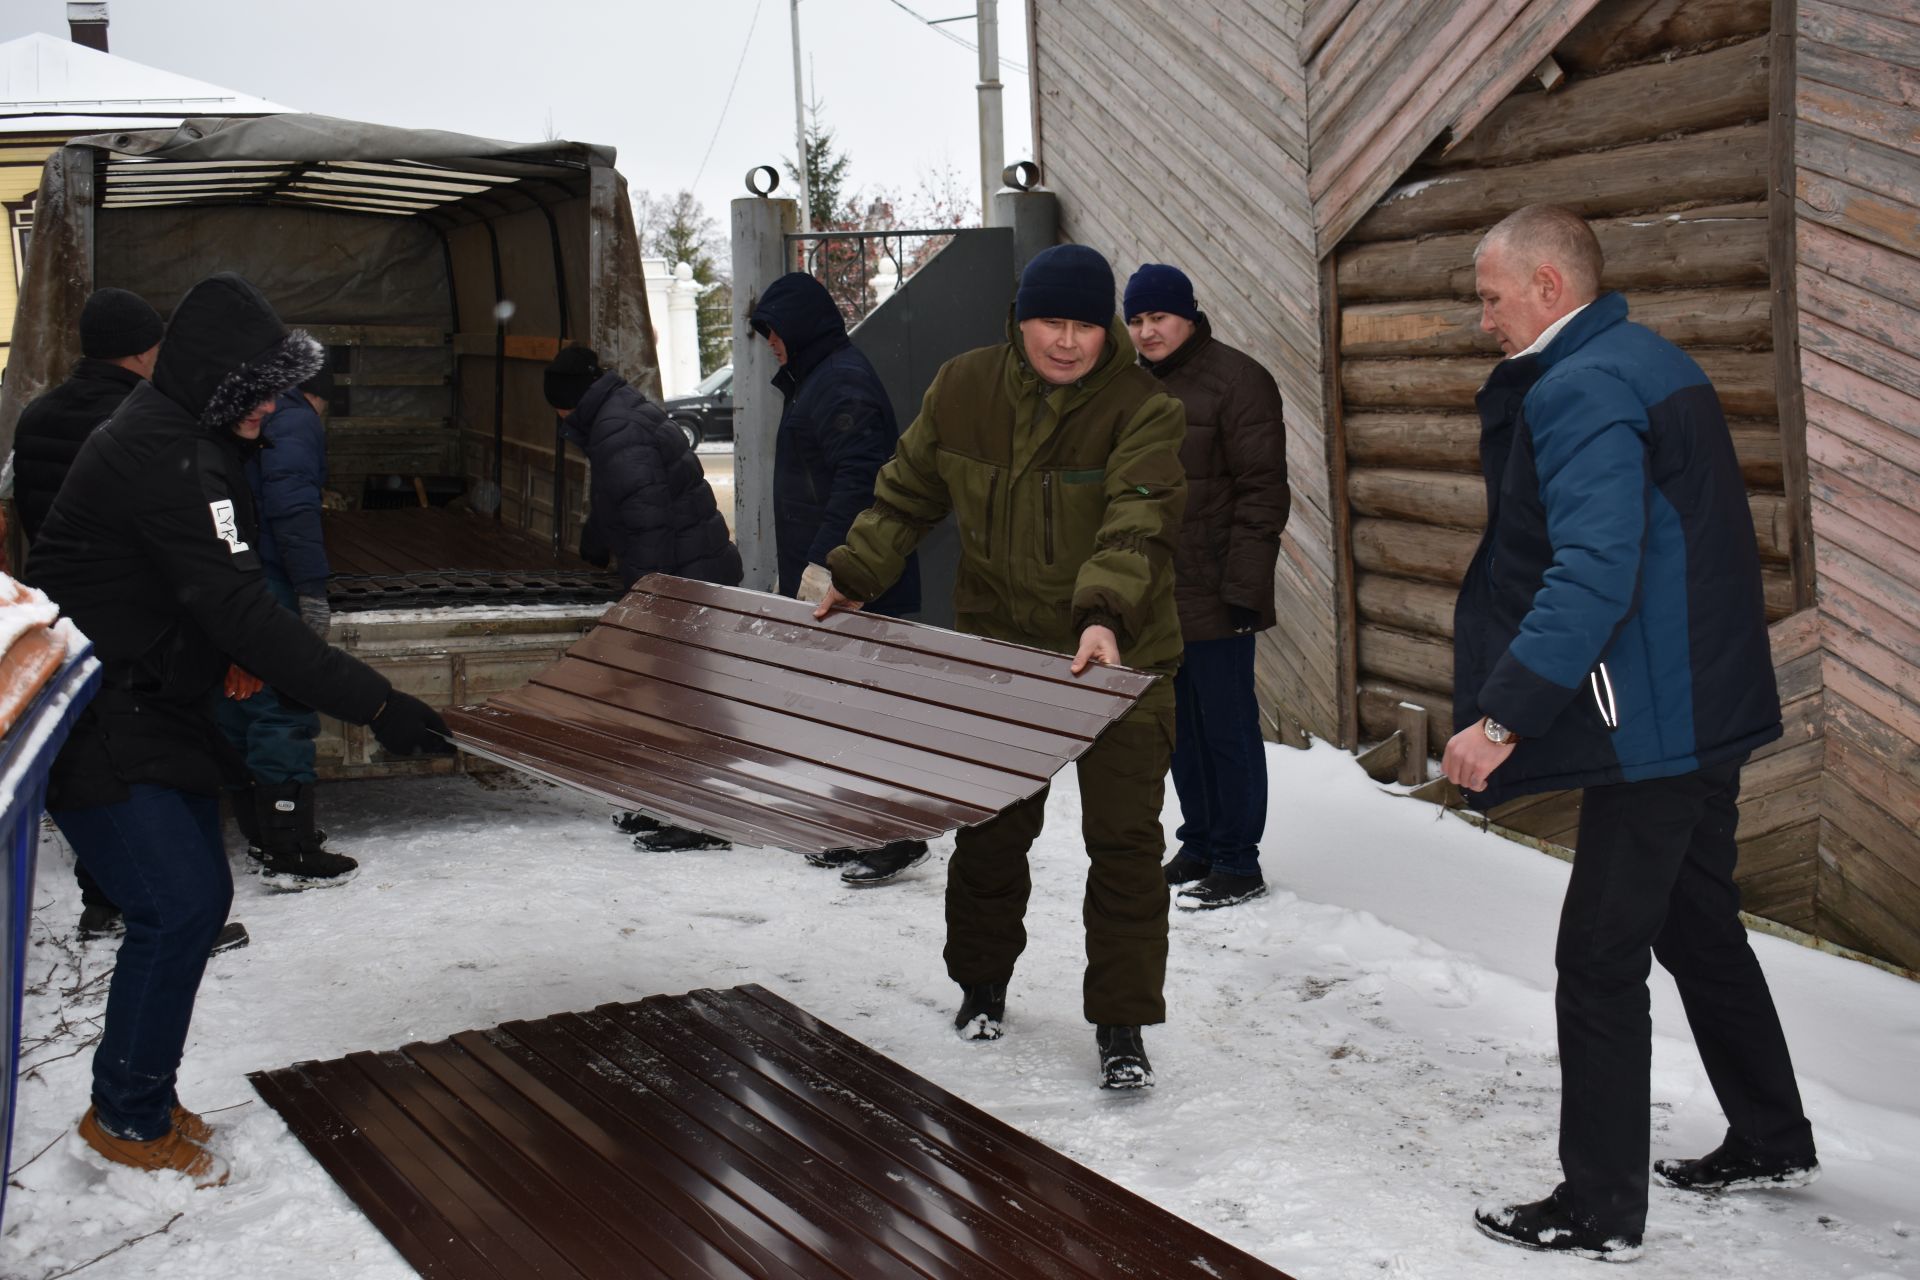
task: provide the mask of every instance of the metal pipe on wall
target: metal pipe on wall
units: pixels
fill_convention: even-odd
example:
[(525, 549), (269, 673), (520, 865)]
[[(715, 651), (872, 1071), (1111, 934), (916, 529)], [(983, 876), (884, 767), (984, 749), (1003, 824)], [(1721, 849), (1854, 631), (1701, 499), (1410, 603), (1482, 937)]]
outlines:
[(995, 220), (994, 194), (998, 188), (1004, 163), (1004, 134), (1002, 88), (999, 77), (997, 0), (977, 0), (977, 26), (979, 61), (978, 107), (979, 111), (981, 182), (981, 218), (983, 226), (999, 225)]

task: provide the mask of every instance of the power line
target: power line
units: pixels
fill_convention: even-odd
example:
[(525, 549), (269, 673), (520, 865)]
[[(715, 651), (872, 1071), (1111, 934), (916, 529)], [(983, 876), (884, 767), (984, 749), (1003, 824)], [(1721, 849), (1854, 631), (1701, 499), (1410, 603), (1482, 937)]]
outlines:
[[(932, 20), (926, 17), (899, 0), (887, 0), (896, 8), (906, 13), (935, 33), (960, 46), (974, 52), (978, 52), (978, 45), (948, 30), (940, 24), (953, 19)], [(1029, 72), (1026, 66), (1003, 57), (1000, 62), (1001, 68), (1024, 76)]]
[(763, 0), (756, 0), (756, 5), (729, 88), (714, 130), (690, 189), (696, 191), (715, 145), (728, 111), (749, 50)]

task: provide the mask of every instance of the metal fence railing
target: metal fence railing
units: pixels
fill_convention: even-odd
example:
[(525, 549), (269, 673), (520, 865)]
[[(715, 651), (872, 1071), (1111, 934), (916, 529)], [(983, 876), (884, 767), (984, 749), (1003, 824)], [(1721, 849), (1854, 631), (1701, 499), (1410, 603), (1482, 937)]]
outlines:
[(793, 234), (786, 237), (789, 267), (820, 278), (839, 306), (850, 330), (895, 292), (908, 277), (962, 231), (963, 227), (924, 229), (850, 230)]

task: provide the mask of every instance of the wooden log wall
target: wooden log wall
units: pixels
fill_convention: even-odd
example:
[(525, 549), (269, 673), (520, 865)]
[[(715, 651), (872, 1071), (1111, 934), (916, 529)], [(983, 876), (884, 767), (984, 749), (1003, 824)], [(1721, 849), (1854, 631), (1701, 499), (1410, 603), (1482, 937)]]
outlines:
[(1814, 921), (1821, 936), (1920, 969), (1920, 208), (1920, 12), (1911, 3), (1793, 3), (1791, 143), (1797, 333), (1805, 408), (1805, 439), (1825, 692), (1824, 780), (1819, 809)]
[(1306, 88), (1299, 43), (1305, 0), (1216, 0), (1194, 7), (1171, 0), (1116, 0), (1092, 6), (1069, 0), (1031, 0), (1028, 14), (1037, 148), (1049, 185), (1061, 193), (1064, 236), (1105, 252), (1121, 281), (1143, 261), (1170, 262), (1187, 271), (1219, 337), (1258, 358), (1275, 376), (1283, 395), (1293, 504), (1275, 584), (1282, 625), (1262, 634), (1257, 667), (1260, 697), (1268, 720), (1291, 719), (1325, 738), (1350, 743), (1350, 673), (1341, 666), (1339, 520), (1344, 518), (1323, 413), (1321, 271), (1306, 184)]

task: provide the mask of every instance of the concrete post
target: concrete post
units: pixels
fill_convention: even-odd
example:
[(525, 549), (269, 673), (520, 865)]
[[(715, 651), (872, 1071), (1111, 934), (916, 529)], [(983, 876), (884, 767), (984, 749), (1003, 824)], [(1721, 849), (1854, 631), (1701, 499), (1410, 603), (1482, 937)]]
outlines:
[(992, 225), (1012, 228), (1014, 233), (1014, 271), (1016, 278), (1035, 254), (1059, 242), (1059, 211), (1057, 198), (1051, 191), (1003, 189), (994, 194), (995, 214)]
[(799, 212), (795, 200), (749, 197), (731, 202), (733, 285), (733, 350), (735, 422), (734, 467), (735, 537), (745, 566), (744, 587), (771, 592), (778, 582), (773, 510), (775, 440), (783, 401), (770, 382), (777, 367), (765, 342), (752, 332), (748, 320), (764, 289), (786, 271), (786, 236), (794, 232)]

